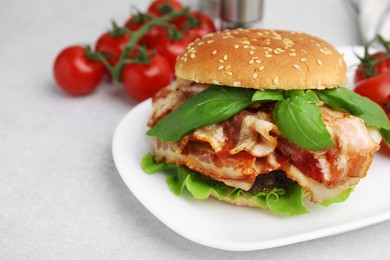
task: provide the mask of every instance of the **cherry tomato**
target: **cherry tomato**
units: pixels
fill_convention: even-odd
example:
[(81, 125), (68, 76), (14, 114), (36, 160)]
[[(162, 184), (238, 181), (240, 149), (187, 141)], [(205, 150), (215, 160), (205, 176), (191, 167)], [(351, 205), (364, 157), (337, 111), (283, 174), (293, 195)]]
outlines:
[(183, 7), (181, 3), (177, 1), (173, 0), (154, 0), (156, 1), (152, 2), (147, 11), (148, 13), (159, 17), (167, 13), (169, 13), (169, 11), (173, 9), (176, 10), (181, 10)]
[(174, 74), (170, 67), (168, 62), (165, 58), (158, 54), (156, 54), (151, 60), (149, 64), (132, 64), (130, 63), (125, 65), (122, 72), (122, 81), (125, 89), (129, 96), (133, 98), (138, 101), (142, 101), (153, 96), (157, 91), (166, 86), (170, 84), (173, 80)]
[(128, 34), (124, 34), (120, 36), (113, 36), (108, 32), (106, 32), (97, 40), (95, 48), (96, 50), (97, 51), (108, 54), (110, 56), (107, 56), (107, 61), (113, 66), (115, 66), (121, 54), (125, 48), (126, 45), (130, 39), (130, 37)]
[(100, 62), (89, 60), (86, 55), (86, 47), (80, 46), (70, 46), (61, 51), (55, 61), (53, 69), (55, 79), (60, 88), (61, 88), (66, 92), (73, 95), (84, 95), (93, 91), (98, 85), (104, 74), (104, 66)]
[(361, 95), (369, 98), (373, 101), (380, 105), (385, 110), (383, 103), (390, 103), (390, 74), (378, 74), (378, 75), (365, 79), (361, 81), (356, 84), (354, 91)]
[(166, 34), (162, 33), (161, 33), (156, 40), (148, 43), (149, 48), (157, 50), (158, 53), (166, 58), (172, 71), (174, 71), (177, 56), (178, 56), (182, 53), (183, 53), (188, 44), (190, 44), (193, 40), (192, 38), (184, 36), (182, 40), (176, 41), (169, 39), (169, 38)]
[[(386, 74), (390, 75), (390, 58), (383, 61), (382, 61), (375, 65), (375, 70), (377, 74), (375, 75), (382, 74)], [(354, 80), (355, 84), (361, 81), (362, 80), (366, 79), (364, 72), (367, 68), (368, 67), (364, 64), (360, 64), (357, 69), (354, 76)], [(371, 55), (370, 55), (374, 61), (384, 58), (383, 57), (390, 54), (386, 52), (378, 52)]]
[[(206, 14), (202, 12), (196, 11), (190, 11), (190, 14), (194, 17), (199, 21), (199, 25), (193, 28), (189, 28), (187, 31), (187, 35), (191, 35), (194, 39), (203, 37), (203, 36), (208, 34), (211, 33), (216, 32), (216, 29), (212, 18), (211, 18)], [(187, 17), (181, 17), (171, 22), (174, 23), (178, 28), (179, 29), (183, 29), (184, 26), (188, 19)]]
[[(141, 13), (140, 15), (134, 16), (127, 20), (124, 26), (125, 27), (129, 29), (131, 31), (137, 31), (143, 25), (148, 22), (148, 21), (147, 17), (143, 17)], [(150, 42), (152, 42), (156, 40), (159, 35), (163, 33), (163, 31), (162, 27), (155, 26), (157, 27), (154, 27), (148, 32), (144, 35), (142, 37), (140, 41), (141, 44), (145, 44), (146, 45)]]

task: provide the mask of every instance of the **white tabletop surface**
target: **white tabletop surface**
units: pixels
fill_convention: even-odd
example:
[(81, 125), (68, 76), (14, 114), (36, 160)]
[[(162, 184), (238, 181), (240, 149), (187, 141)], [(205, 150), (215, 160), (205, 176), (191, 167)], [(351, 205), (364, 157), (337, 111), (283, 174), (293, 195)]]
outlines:
[[(123, 23), (129, 13), (131, 3), (144, 10), (149, 1), (103, 0), (99, 1), (53, 0), (20, 1), (2, 0), (0, 6), (0, 259), (232, 259), (384, 259), (390, 257), (390, 221), (348, 233), (282, 247), (259, 251), (245, 252), (233, 252), (214, 249), (199, 245), (184, 238), (169, 229), (144, 208), (126, 187), (115, 168), (111, 153), (111, 142), (114, 129), (121, 119), (137, 103), (125, 96), (120, 86), (115, 86), (107, 82), (102, 84), (94, 94), (78, 98), (72, 98), (57, 89), (52, 77), (52, 64), (57, 53), (66, 46), (79, 43), (93, 43), (109, 26), (111, 18)], [(342, 0), (303, 0), (299, 1), (279, 0), (266, 0), (264, 20), (257, 25), (268, 28), (290, 29), (308, 32), (324, 38), (336, 46), (354, 45), (361, 44), (354, 14)]]

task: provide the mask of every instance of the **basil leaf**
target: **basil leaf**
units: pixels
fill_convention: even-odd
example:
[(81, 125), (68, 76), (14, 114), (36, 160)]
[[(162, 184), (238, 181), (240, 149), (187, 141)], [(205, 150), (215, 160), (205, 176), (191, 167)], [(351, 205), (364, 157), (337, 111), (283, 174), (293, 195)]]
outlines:
[(336, 109), (340, 110), (344, 110), (350, 113), (363, 119), (363, 120), (367, 125), (382, 129), (390, 130), (390, 124), (388, 119), (382, 108), (377, 104), (369, 99), (358, 94), (346, 88), (342, 87), (337, 87), (339, 88), (317, 91), (316, 90), (317, 95), (328, 105)]
[(254, 90), (250, 89), (228, 87), (222, 86), (215, 86), (209, 88), (190, 98), (184, 102), (160, 121), (152, 128), (147, 133), (148, 135), (155, 136), (165, 141), (178, 141), (198, 128), (203, 126), (221, 122), (235, 115), (253, 103), (252, 98)]
[(283, 136), (284, 136), (290, 141), (296, 144), (302, 148), (311, 151), (319, 151), (332, 146), (335, 144), (330, 135), (321, 117), (321, 110), (314, 104), (308, 102), (299, 96), (295, 96), (279, 101), (275, 108), (273, 114), (274, 119)]
[(283, 99), (283, 95), (281, 91), (277, 90), (257, 90), (253, 96), (252, 99), (252, 101), (279, 101)]
[(317, 95), (314, 91), (310, 90), (305, 91), (301, 90), (291, 90), (287, 92), (289, 97), (293, 97), (291, 98), (298, 96), (303, 99), (310, 103), (317, 104), (321, 103)]
[(383, 139), (389, 144), (390, 144), (390, 130), (387, 130), (381, 129), (380, 132), (382, 136)]

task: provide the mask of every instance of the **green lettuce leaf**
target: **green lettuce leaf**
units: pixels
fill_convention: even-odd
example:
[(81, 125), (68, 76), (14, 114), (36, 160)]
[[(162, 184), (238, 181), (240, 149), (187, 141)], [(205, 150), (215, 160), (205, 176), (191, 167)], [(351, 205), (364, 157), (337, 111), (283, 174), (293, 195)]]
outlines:
[[(208, 199), (212, 192), (221, 200), (227, 196), (233, 200), (243, 197), (243, 198), (254, 201), (256, 205), (261, 208), (268, 209), (275, 214), (288, 216), (304, 214), (308, 212), (303, 203), (303, 197), (304, 191), (299, 185), (295, 184), (285, 189), (277, 189), (250, 194), (241, 189), (237, 189), (224, 185), (223, 183), (204, 178), (198, 173), (191, 170), (186, 167), (179, 167), (175, 165), (162, 163), (154, 163), (150, 153), (144, 156), (141, 165), (144, 171), (150, 174), (162, 170), (171, 170), (166, 180), (166, 181), (170, 189), (175, 195), (180, 196), (186, 188), (195, 199)], [(158, 166), (153, 166), (154, 164)]]
[[(214, 180), (203, 178), (200, 174), (185, 167), (180, 167), (172, 164), (160, 163), (155, 163), (150, 152), (143, 157), (141, 164), (143, 170), (149, 174), (164, 171), (168, 171), (168, 175), (166, 181), (170, 189), (175, 195), (180, 196), (186, 189), (195, 199), (207, 199), (213, 193), (221, 200), (228, 196), (231, 200), (235, 200), (239, 198), (244, 198), (253, 202), (260, 208), (267, 209), (277, 215), (293, 216), (308, 213), (304, 203), (304, 196), (305, 192), (303, 188), (296, 183), (285, 188), (278, 188), (268, 191), (263, 191), (252, 194), (250, 194), (241, 189), (230, 187), (220, 182)], [(326, 206), (336, 203), (345, 201), (353, 190), (353, 187), (336, 196), (320, 203), (321, 205)]]
[(334, 203), (339, 203), (344, 201), (349, 197), (351, 193), (354, 189), (354, 187), (352, 187), (344, 191), (338, 195), (329, 199), (322, 201), (320, 204), (326, 207)]

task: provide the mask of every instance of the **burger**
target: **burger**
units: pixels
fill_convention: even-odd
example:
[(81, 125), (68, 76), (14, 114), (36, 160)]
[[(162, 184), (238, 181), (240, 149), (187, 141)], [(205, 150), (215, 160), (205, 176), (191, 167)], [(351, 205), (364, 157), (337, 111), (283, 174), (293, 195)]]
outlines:
[(175, 68), (177, 81), (161, 90), (153, 98), (153, 111), (148, 123), (149, 128), (147, 134), (153, 137), (154, 147), (152, 152), (144, 158), (143, 169), (149, 172), (167, 169), (170, 173), (167, 181), (174, 194), (180, 194), (186, 189), (196, 198), (204, 199), (210, 196), (229, 203), (244, 206), (253, 206), (271, 210), (274, 214), (293, 215), (307, 213), (307, 203), (318, 203), (327, 206), (335, 202), (344, 201), (361, 179), (365, 177), (381, 139), (379, 130), (390, 130), (389, 121), (379, 106), (344, 87), (347, 81), (346, 66), (342, 56), (332, 45), (321, 39), (304, 33), (274, 30), (248, 29), (235, 29), (210, 34), (190, 44), (178, 58)]

